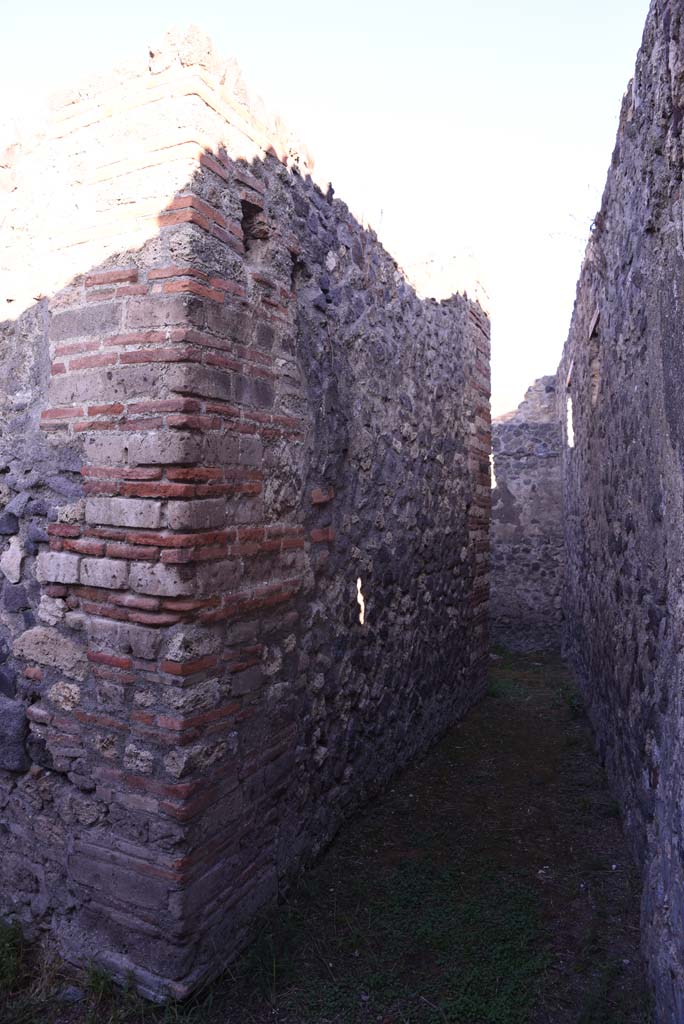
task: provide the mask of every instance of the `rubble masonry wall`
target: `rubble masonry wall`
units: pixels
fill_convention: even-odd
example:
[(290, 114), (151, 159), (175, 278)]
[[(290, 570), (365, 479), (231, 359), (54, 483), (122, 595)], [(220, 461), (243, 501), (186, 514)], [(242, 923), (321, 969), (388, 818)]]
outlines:
[(183, 995), (220, 968), (247, 940), (254, 917), (331, 838), (343, 820), (465, 711), (482, 693), (486, 663), (489, 487), (489, 325), (479, 306), (459, 295), (443, 303), (419, 299), (372, 232), (357, 223), (343, 203), (313, 185), (306, 160), (264, 113), (249, 107), (235, 68), (220, 61), (200, 35), (169, 41), (147, 63), (62, 98), (38, 136), (19, 140), (3, 161), (0, 252), (5, 320), (0, 327), (0, 569), (0, 911), (32, 932), (49, 927), (67, 956), (82, 963), (94, 955), (119, 979), (131, 974), (149, 996)]
[(564, 552), (561, 470), (562, 433), (557, 409), (555, 377), (542, 377), (529, 388), (517, 411), (496, 418), (491, 426), (495, 487), (492, 494), (490, 627), (492, 641), (512, 650), (527, 651), (544, 650), (559, 651), (561, 646), (562, 596)]
[(574, 318), (558, 376), (559, 419), (566, 423), (563, 462), (567, 572), (565, 597), (566, 649), (576, 670), (609, 774), (623, 807), (627, 832), (644, 874), (642, 917), (644, 947), (656, 993), (657, 1021), (667, 1023), (684, 1020), (684, 835), (682, 824), (684, 765), (684, 659), (681, 639), (684, 634), (684, 404), (681, 397), (684, 380), (684, 238), (682, 116), (684, 109), (684, 3), (655, 0), (650, 10), (635, 75), (623, 102), (618, 136), (600, 212), (597, 217), (579, 283)]

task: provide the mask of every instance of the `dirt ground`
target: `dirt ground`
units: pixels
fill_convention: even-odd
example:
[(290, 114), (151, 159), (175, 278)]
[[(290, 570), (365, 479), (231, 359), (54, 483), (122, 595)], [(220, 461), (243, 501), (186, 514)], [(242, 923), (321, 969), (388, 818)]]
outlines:
[(187, 1004), (154, 1007), (117, 988), (97, 970), (78, 975), (41, 950), (25, 949), (14, 932), (0, 934), (0, 1024), (426, 1024), (647, 1024), (651, 1019), (639, 950), (639, 884), (622, 836), (619, 814), (593, 750), (590, 731), (569, 675), (559, 660), (541, 656), (514, 656), (501, 653), (492, 656), (489, 693), (479, 706), (350, 824), (287, 901), (263, 920), (255, 943), (221, 978)]

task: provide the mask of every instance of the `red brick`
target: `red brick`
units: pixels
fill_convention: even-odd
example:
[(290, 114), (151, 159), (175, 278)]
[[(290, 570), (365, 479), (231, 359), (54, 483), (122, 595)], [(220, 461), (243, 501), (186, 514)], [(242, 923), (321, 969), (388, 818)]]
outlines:
[(194, 430), (216, 430), (221, 428), (221, 421), (217, 417), (196, 415), (170, 415), (167, 419), (168, 427), (183, 428)]
[(124, 347), (132, 345), (155, 344), (171, 341), (181, 341), (185, 339), (186, 333), (185, 328), (173, 328), (175, 329), (162, 331), (156, 330), (137, 332), (111, 336), (105, 339), (104, 344), (107, 347)]
[(48, 534), (52, 536), (71, 537), (71, 538), (80, 536), (81, 531), (80, 526), (64, 523), (49, 523), (47, 529)]
[(163, 287), (163, 291), (168, 294), (181, 293), (189, 293), (194, 294), (212, 301), (222, 303), (224, 299), (224, 295), (222, 291), (210, 288), (191, 279), (187, 280), (181, 280), (167, 281)]
[(335, 531), (331, 526), (326, 528), (319, 528), (311, 530), (310, 538), (313, 543), (331, 543), (335, 538)]
[(86, 526), (83, 531), (84, 535), (97, 537), (105, 539), (121, 539), (125, 537), (125, 532), (123, 528), (117, 528), (98, 526)]
[[(245, 185), (257, 192), (262, 197), (265, 193), (265, 185), (243, 167), (235, 164), (234, 171), (234, 176), (236, 181)], [(254, 197), (255, 201), (258, 198)]]
[(232, 488), (230, 485), (218, 483), (210, 483), (206, 484), (199, 484), (195, 485), (196, 498), (209, 498), (213, 497), (226, 496), (232, 493)]
[(65, 364), (61, 363), (53, 363), (51, 369), (51, 375), (60, 375), (66, 373), (66, 368)]
[(83, 407), (70, 407), (68, 408), (54, 408), (45, 410), (41, 414), (41, 420), (51, 420), (75, 418), (85, 415)]
[(124, 657), (107, 654), (103, 652), (88, 650), (87, 655), (89, 661), (114, 667), (124, 669), (130, 669), (132, 663), (130, 657)]
[(98, 355), (87, 356), (80, 358), (69, 360), (69, 370), (74, 370), (94, 368), (98, 367), (115, 365), (118, 359), (118, 355), (103, 353)]
[(238, 527), (237, 537), (239, 541), (247, 540), (258, 541), (263, 540), (265, 536), (265, 529), (262, 527)]
[(85, 481), (84, 491), (86, 495), (90, 495), (111, 496), (119, 493), (119, 482), (110, 480), (108, 481)]
[(74, 430), (78, 432), (93, 431), (113, 430), (121, 427), (121, 423), (116, 421), (108, 420), (109, 421), (87, 420), (74, 423)]
[(208, 153), (203, 153), (200, 157), (200, 164), (217, 174), (224, 182), (229, 182), (230, 178), (229, 174), (226, 168), (216, 159)]
[(93, 673), (97, 678), (111, 680), (123, 684), (132, 684), (138, 682), (138, 677), (135, 673), (122, 670), (107, 666), (99, 665), (95, 665), (93, 669)]
[(129, 545), (121, 543), (111, 542), (106, 544), (106, 553), (107, 557), (134, 560), (147, 560), (156, 561), (159, 555), (159, 548), (150, 546), (136, 545)]
[(105, 545), (103, 541), (97, 540), (93, 538), (81, 538), (77, 539), (65, 539), (63, 543), (63, 549), (81, 554), (95, 556), (101, 556), (104, 552)]
[(124, 480), (146, 480), (148, 481), (161, 479), (162, 473), (161, 467), (148, 466), (150, 467), (137, 467), (125, 468), (120, 472)]
[(126, 593), (113, 593), (110, 598), (111, 602), (124, 608), (134, 609), (144, 611), (154, 611), (160, 607), (160, 599), (151, 597)]
[(146, 725), (153, 725), (155, 716), (150, 713), (137, 710), (133, 710), (130, 715), (131, 721)]
[(151, 532), (127, 533), (125, 539), (127, 543), (136, 544), (142, 544), (146, 543), (163, 547), (192, 547), (200, 545), (209, 545), (230, 540), (234, 535), (234, 531), (217, 530), (193, 533), (155, 533)]
[(177, 550), (171, 549), (164, 550), (161, 555), (161, 562), (165, 564), (183, 564), (195, 561), (207, 561), (224, 559), (228, 553), (227, 545), (219, 545), (221, 546), (185, 548)]
[(82, 610), (90, 615), (108, 618), (118, 621), (127, 621), (128, 616), (126, 611), (111, 604), (103, 604), (84, 600), (81, 604)]
[(213, 353), (208, 353), (205, 357), (205, 363), (209, 365), (216, 366), (221, 368), (234, 370), (237, 371), (241, 370), (242, 364), (238, 361), (228, 356), (220, 355)]
[(192, 349), (182, 348), (161, 348), (157, 349), (130, 350), (121, 354), (120, 359), (122, 364), (139, 364), (165, 362), (176, 362), (199, 361), (199, 357)]
[(129, 726), (119, 720), (106, 715), (90, 713), (77, 709), (74, 713), (74, 717), (80, 722), (87, 724), (120, 731), (126, 731)]
[(292, 550), (304, 548), (305, 543), (303, 538), (298, 538), (293, 537), (289, 538), (283, 538), (282, 543), (282, 550)]
[(174, 731), (181, 731), (230, 717), (240, 710), (241, 704), (236, 701), (228, 705), (185, 718), (181, 716), (174, 716), (158, 715), (156, 721), (160, 727)]
[(334, 488), (328, 488), (324, 489), (320, 488), (314, 488), (311, 493), (311, 500), (312, 504), (317, 505), (325, 504), (334, 499)]
[(94, 341), (86, 341), (76, 342), (65, 345), (58, 345), (55, 349), (55, 356), (60, 357), (69, 355), (97, 351), (100, 347), (99, 339)]
[(87, 275), (85, 279), (85, 285), (87, 288), (102, 285), (126, 282), (135, 282), (138, 278), (138, 270), (133, 268), (99, 272)]
[(157, 280), (164, 280), (170, 278), (182, 276), (197, 278), (207, 283), (209, 275), (196, 268), (185, 265), (169, 265), (167, 266), (153, 269), (148, 272), (148, 280), (152, 281)]
[(234, 494), (257, 495), (262, 492), (262, 483), (258, 481), (243, 481), (243, 482), (232, 485), (227, 492)]
[(219, 659), (214, 655), (207, 655), (207, 656), (188, 662), (179, 662), (167, 660), (160, 663), (160, 670), (172, 675), (187, 676), (194, 674), (205, 669), (216, 667)]
[(215, 607), (221, 600), (217, 597), (201, 599), (171, 598), (167, 598), (163, 600), (162, 605), (164, 609), (179, 611), (193, 611), (209, 607)]
[(164, 400), (139, 402), (129, 404), (128, 409), (129, 413), (137, 414), (158, 412), (160, 413), (199, 412), (201, 409), (201, 403), (194, 399), (166, 399)]
[(212, 221), (201, 214), (196, 210), (189, 208), (187, 209), (169, 209), (161, 212), (158, 219), (160, 228), (163, 228), (187, 223), (194, 224), (210, 234), (212, 233)]
[(115, 292), (115, 297), (137, 296), (147, 294), (149, 289), (147, 285), (141, 284), (139, 285), (129, 285), (118, 287)]
[(120, 493), (125, 496), (167, 498), (191, 498), (195, 497), (196, 486), (178, 483), (152, 482), (124, 483), (120, 489)]
[(218, 480), (223, 478), (223, 471), (217, 467), (168, 467), (166, 475), (169, 480), (180, 481), (197, 481)]
[(120, 429), (130, 431), (147, 431), (160, 429), (164, 424), (162, 417), (142, 417), (127, 419), (114, 425)]
[(263, 365), (272, 366), (275, 361), (274, 357), (269, 353), (265, 353), (255, 349), (249, 349), (243, 346), (236, 347), (236, 353), (240, 358), (250, 362), (258, 363)]
[(239, 418), (241, 414), (240, 408), (225, 403), (213, 402), (206, 402), (205, 409), (207, 413), (217, 414), (231, 418)]
[(226, 219), (220, 211), (195, 195), (191, 194), (187, 194), (175, 197), (169, 205), (168, 210), (174, 210), (191, 209), (196, 210), (203, 216), (224, 228), (226, 227)]
[(195, 561), (195, 548), (171, 549), (167, 549), (162, 550), (160, 561), (164, 564), (186, 564)]
[(104, 415), (117, 415), (123, 412), (125, 408), (123, 404), (119, 403), (113, 403), (106, 405), (100, 405), (88, 406), (87, 415), (91, 416)]
[(215, 797), (210, 794), (206, 794), (193, 801), (188, 801), (181, 803), (174, 803), (167, 801), (163, 801), (159, 803), (159, 808), (160, 812), (164, 813), (180, 822), (187, 822), (205, 810), (215, 801)]

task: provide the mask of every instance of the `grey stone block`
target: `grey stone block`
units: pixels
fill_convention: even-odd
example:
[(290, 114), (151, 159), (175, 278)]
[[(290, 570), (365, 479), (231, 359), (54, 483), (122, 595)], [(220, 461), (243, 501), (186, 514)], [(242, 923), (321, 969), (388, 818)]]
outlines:
[(120, 307), (118, 303), (102, 303), (82, 308), (62, 312), (53, 316), (50, 327), (50, 336), (52, 340), (59, 341), (75, 337), (97, 335), (105, 333), (114, 333), (118, 327), (120, 316)]
[(134, 434), (129, 443), (129, 460), (131, 465), (190, 464), (198, 462), (200, 458), (201, 442), (197, 435), (183, 432), (160, 432), (154, 431), (144, 435)]
[(109, 589), (123, 589), (126, 585), (128, 574), (128, 567), (126, 562), (121, 560), (105, 558), (83, 558), (80, 567), (80, 582), (86, 586)]
[(67, 552), (59, 552), (45, 551), (38, 554), (36, 574), (39, 582), (72, 583), (77, 583), (79, 579), (79, 568), (80, 556)]
[(179, 501), (169, 501), (166, 510), (166, 518), (168, 527), (175, 530), (211, 529), (224, 526), (226, 519), (226, 502), (222, 499), (203, 499), (199, 500)]
[(99, 497), (87, 499), (86, 508), (86, 521), (93, 524), (121, 526), (136, 528), (158, 528), (161, 520), (161, 502), (130, 498), (107, 498)]
[(190, 596), (195, 592), (196, 584), (194, 573), (188, 578), (187, 573), (174, 566), (137, 562), (133, 562), (130, 567), (129, 582), (130, 588), (137, 593), (158, 596)]

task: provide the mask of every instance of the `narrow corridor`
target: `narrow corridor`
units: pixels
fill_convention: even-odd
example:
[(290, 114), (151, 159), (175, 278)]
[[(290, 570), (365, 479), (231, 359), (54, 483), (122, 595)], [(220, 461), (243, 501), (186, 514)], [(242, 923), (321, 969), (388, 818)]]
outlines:
[(101, 1023), (182, 1022), (197, 1024), (439, 1024), (646, 1024), (650, 1017), (639, 955), (639, 887), (621, 832), (619, 816), (594, 753), (588, 724), (569, 676), (558, 659), (502, 654), (492, 656), (489, 691), (482, 703), (422, 760), (400, 776), (387, 794), (372, 803), (348, 827), (285, 903), (264, 922), (257, 940), (224, 977), (185, 1006), (156, 1008), (104, 984), (91, 984), (79, 1005), (61, 1007), (53, 992), (16, 991), (0, 1013), (7, 1024), (36, 1020), (67, 1024), (98, 1018)]

